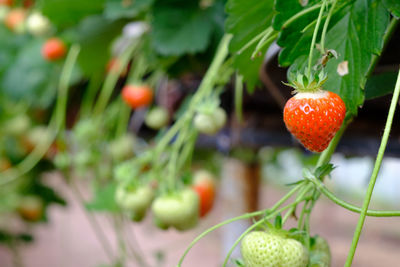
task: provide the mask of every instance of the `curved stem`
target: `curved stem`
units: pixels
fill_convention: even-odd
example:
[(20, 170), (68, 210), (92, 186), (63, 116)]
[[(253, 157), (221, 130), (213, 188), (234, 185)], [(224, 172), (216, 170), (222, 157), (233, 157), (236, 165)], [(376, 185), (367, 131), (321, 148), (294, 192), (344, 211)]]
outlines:
[(337, 0), (334, 0), (324, 24), (321, 37), (321, 49), (322, 53), (325, 53), (325, 38), (329, 23), (332, 16), (332, 15), (337, 3)]
[(0, 182), (0, 186), (14, 181), (28, 172), (41, 160), (48, 150), (59, 132), (64, 128), (69, 83), (75, 63), (77, 59), (80, 49), (79, 45), (73, 45), (70, 49), (63, 68), (60, 79), (56, 106), (54, 110), (49, 124), (50, 134), (50, 138), (44, 138), (24, 160), (14, 167), (7, 170), (1, 173), (2, 178)]
[(286, 28), (287, 27), (296, 20), (304, 15), (309, 13), (320, 8), (321, 8), (322, 4), (317, 4), (313, 6), (303, 10), (297, 13), (289, 19), (282, 25), (282, 29)]
[(90, 224), (94, 232), (96, 237), (101, 245), (105, 253), (111, 262), (113, 262), (114, 258), (112, 250), (110, 243), (103, 230), (101, 226), (97, 220), (93, 215), (88, 213), (88, 211), (84, 209), (84, 199), (82, 194), (78, 187), (73, 180), (72, 182), (71, 180), (71, 189), (72, 189), (81, 205), (80, 206), (86, 218)]
[(388, 116), (380, 146), (371, 177), (361, 211), (359, 219), (353, 238), (352, 244), (344, 267), (350, 267), (352, 263), (361, 233), (363, 226), (374, 188), (379, 171), (382, 163), (383, 157), (387, 144), (393, 120), (394, 115), (399, 97), (400, 91), (400, 69), (398, 75), (398, 76), (390, 107)]
[[(310, 179), (309, 181), (313, 183), (316, 187), (319, 192), (320, 192), (333, 202), (342, 207), (350, 211), (358, 213), (361, 213), (361, 208), (351, 204), (341, 199), (335, 195), (324, 186), (324, 184), (317, 179)], [(400, 211), (390, 210), (378, 211), (380, 210), (367, 210), (367, 216), (378, 217), (395, 217), (400, 216)]]
[(123, 52), (120, 58), (118, 58), (118, 62), (121, 64), (117, 64), (117, 68), (116, 71), (112, 71), (107, 75), (106, 79), (102, 88), (96, 104), (94, 108), (94, 114), (99, 115), (103, 112), (106, 107), (109, 100), (120, 75), (125, 68), (128, 64), (130, 58), (131, 58), (132, 54), (137, 47), (138, 43), (134, 42)]
[(244, 231), (234, 243), (230, 249), (226, 257), (222, 267), (226, 267), (226, 263), (227, 264), (232, 253), (235, 248), (244, 237), (247, 234), (252, 230), (258, 226), (265, 222), (267, 222), (268, 219), (272, 218), (286, 209), (294, 207), (302, 201), (304, 200), (300, 199), (282, 208), (271, 213), (266, 216), (249, 227), (246, 231)]
[(322, 19), (322, 15), (324, 11), (326, 4), (326, 0), (323, 0), (322, 5), (321, 3), (320, 11), (318, 17), (317, 23), (315, 27), (314, 31), (310, 48), (309, 56), (307, 73), (307, 77), (310, 77), (311, 73), (311, 68), (312, 62), (313, 52), (315, 45), (316, 40), (318, 33), (319, 27)]
[(251, 213), (244, 214), (240, 216), (233, 218), (232, 218), (209, 228), (198, 236), (190, 243), (188, 247), (179, 261), (178, 266), (179, 267), (180, 267), (183, 262), (183, 261), (190, 250), (195, 244), (208, 234), (217, 229), (223, 226), (236, 221), (253, 217), (261, 215), (266, 211), (263, 210)]
[(298, 189), (302, 187), (303, 183), (301, 183), (292, 189), (283, 197), (270, 209), (263, 210), (245, 214), (234, 218), (229, 219), (223, 222), (208, 229), (201, 234), (193, 240), (184, 253), (180, 260), (178, 264), (180, 267), (185, 257), (192, 247), (200, 240), (205, 236), (211, 232), (225, 225), (238, 220), (247, 219), (253, 217), (260, 216), (264, 214), (269, 211), (273, 212), (278, 208), (294, 194)]

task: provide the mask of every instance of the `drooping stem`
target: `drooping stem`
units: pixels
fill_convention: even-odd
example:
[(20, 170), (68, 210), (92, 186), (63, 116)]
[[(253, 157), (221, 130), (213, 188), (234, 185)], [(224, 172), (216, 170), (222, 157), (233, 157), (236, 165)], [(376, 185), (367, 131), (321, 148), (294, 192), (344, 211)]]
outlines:
[(68, 54), (62, 71), (58, 88), (58, 92), (56, 106), (51, 118), (49, 125), (49, 138), (43, 138), (29, 155), (16, 166), (1, 173), (2, 178), (0, 182), (0, 186), (14, 181), (28, 172), (41, 160), (48, 150), (59, 132), (64, 128), (69, 84), (72, 74), (73, 68), (77, 59), (80, 49), (79, 45), (73, 45), (70, 49)]
[[(234, 218), (229, 219), (225, 221), (214, 226), (213, 226), (202, 233), (194, 239), (185, 251), (178, 264), (180, 267), (182, 263), (188, 253), (194, 245), (204, 237), (213, 231), (223, 226), (238, 220), (247, 219), (258, 216), (265, 215), (267, 216), (276, 210), (293, 195), (303, 186), (303, 182), (292, 189), (279, 201), (270, 209), (263, 210), (245, 214)], [(292, 205), (287, 205), (290, 206)]]
[(310, 48), (309, 56), (308, 61), (307, 77), (310, 77), (311, 73), (311, 69), (313, 53), (315, 45), (318, 32), (322, 18), (323, 13), (326, 5), (326, 0), (323, 0), (322, 5), (321, 3), (320, 11), (318, 17), (317, 23), (315, 27), (314, 31)]
[(111, 262), (113, 262), (114, 258), (112, 250), (110, 243), (103, 230), (96, 218), (91, 214), (89, 214), (87, 210), (84, 209), (84, 199), (82, 194), (78, 187), (73, 180), (72, 182), (71, 180), (71, 188), (73, 192), (76, 196), (81, 205), (80, 205), (85, 216), (88, 221), (91, 225), (91, 227), (95, 233), (95, 235), (102, 247), (105, 253)]
[[(310, 179), (311, 182), (316, 186), (317, 190), (327, 197), (329, 199), (338, 205), (350, 211), (356, 212), (357, 213), (361, 213), (361, 208), (353, 205), (341, 199), (335, 195), (324, 186), (324, 184), (317, 179)], [(372, 210), (368, 209), (366, 214), (367, 216), (378, 217), (396, 217), (400, 216), (400, 211), (390, 210), (378, 211), (380, 210)]]
[(331, 18), (334, 10), (336, 6), (337, 2), (337, 0), (334, 0), (324, 24), (321, 37), (321, 49), (322, 53), (325, 53), (325, 38), (329, 24)]
[(378, 153), (368, 187), (366, 194), (361, 211), (358, 223), (354, 234), (352, 244), (344, 267), (350, 267), (352, 263), (355, 253), (365, 220), (367, 213), (368, 207), (370, 203), (372, 195), (377, 178), (382, 162), (384, 154), (387, 144), (393, 120), (394, 115), (399, 97), (400, 91), (400, 69), (398, 75), (398, 76), (390, 107), (385, 128)]

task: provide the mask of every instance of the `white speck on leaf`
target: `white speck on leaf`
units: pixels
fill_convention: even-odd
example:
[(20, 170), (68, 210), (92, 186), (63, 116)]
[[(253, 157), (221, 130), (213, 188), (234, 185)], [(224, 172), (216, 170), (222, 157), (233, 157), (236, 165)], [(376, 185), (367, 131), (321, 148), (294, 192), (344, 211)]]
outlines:
[(347, 75), (349, 73), (348, 66), (348, 61), (344, 61), (340, 63), (339, 62), (337, 69), (337, 73), (341, 76)]

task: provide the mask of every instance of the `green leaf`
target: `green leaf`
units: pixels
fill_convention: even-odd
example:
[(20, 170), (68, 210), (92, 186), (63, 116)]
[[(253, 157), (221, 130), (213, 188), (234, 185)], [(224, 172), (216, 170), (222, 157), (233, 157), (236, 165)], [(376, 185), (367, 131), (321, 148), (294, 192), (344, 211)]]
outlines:
[(102, 12), (104, 7), (105, 0), (87, 0), (89, 1), (81, 0), (41, 0), (40, 5), (43, 14), (49, 18), (54, 25), (61, 27), (66, 27), (70, 26), (75, 25), (81, 20), (89, 15), (98, 14)]
[(157, 52), (163, 55), (182, 55), (186, 53), (196, 53), (205, 51), (209, 44), (212, 35), (214, 22), (213, 23), (214, 8), (200, 9), (198, 3), (196, 6), (196, 1), (162, 0), (155, 3), (153, 10), (153, 16), (154, 18), (152, 27), (153, 29), (152, 33), (153, 45)]
[(365, 98), (368, 99), (372, 99), (387, 95), (388, 94), (392, 93), (394, 90), (395, 85), (397, 76), (397, 73), (393, 72), (389, 72), (387, 73), (383, 73), (371, 76), (368, 80), (365, 86)]
[(400, 18), (400, 1), (398, 0), (384, 0), (382, 1), (384, 5), (395, 17)]
[(39, 40), (32, 40), (22, 48), (12, 65), (8, 67), (1, 84), (3, 94), (7, 97), (16, 101), (23, 100), (35, 107), (39, 107), (44, 108), (49, 106), (53, 101), (57, 91), (58, 81), (58, 77), (60, 70), (59, 66), (45, 61), (40, 52), (43, 42)]
[[(240, 54), (236, 53), (241, 49), (249, 42), (271, 25), (274, 13), (273, 6), (273, 0), (267, 0), (263, 1), (255, 0), (229, 0), (226, 6), (226, 10), (228, 14), (225, 26), (227, 32), (233, 34), (229, 49), (234, 56), (234, 66), (243, 77), (247, 85), (247, 89), (252, 92), (257, 84), (259, 84), (259, 70), (263, 61), (263, 57), (258, 57), (251, 61), (251, 56), (257, 44), (257, 42), (250, 46)], [(265, 53), (268, 47), (266, 47), (260, 52)]]
[[(279, 55), (279, 64), (286, 67), (292, 64), (299, 56), (308, 54), (313, 33), (313, 26), (303, 33), (303, 29), (318, 17), (319, 10), (317, 9), (302, 16), (287, 26), (281, 31), (277, 40), (277, 43), (282, 49)], [(278, 13), (274, 16), (273, 25), (276, 30), (280, 30), (285, 22), (297, 13), (312, 6), (315, 1), (310, 1), (307, 6), (302, 6), (298, 0), (277, 0), (275, 6)]]
[[(326, 38), (326, 48), (336, 50), (339, 56), (337, 60), (333, 59), (329, 61), (326, 67), (326, 71), (328, 74), (328, 79), (324, 86), (325, 89), (336, 93), (340, 95), (346, 104), (347, 111), (352, 115), (356, 115), (358, 107), (362, 105), (364, 101), (364, 89), (366, 81), (366, 75), (372, 63), (374, 55), (379, 55), (383, 47), (383, 36), (388, 26), (389, 20), (389, 14), (381, 3), (371, 0), (357, 0), (351, 5), (346, 7), (343, 11), (338, 13), (333, 16)], [(304, 71), (307, 61), (307, 56), (302, 56), (297, 58), (289, 70), (289, 73), (295, 73), (298, 71)], [(337, 71), (338, 65), (344, 61), (348, 61), (348, 75), (340, 76)], [(318, 56), (316, 51), (315, 57)]]
[(147, 10), (152, 4), (155, 0), (134, 0), (130, 1), (112, 0), (106, 0), (104, 12), (104, 16), (108, 19), (116, 20), (122, 18), (134, 18), (142, 12)]
[(116, 187), (117, 187), (115, 183), (110, 183), (105, 186), (100, 188), (99, 187), (96, 191), (94, 198), (91, 202), (85, 205), (88, 210), (93, 211), (118, 212), (119, 211), (119, 207), (116, 203), (114, 199), (114, 196), (116, 191)]
[(87, 18), (81, 22), (77, 30), (78, 37), (78, 41), (81, 46), (81, 51), (79, 55), (78, 62), (82, 70), (86, 75), (90, 76), (95, 73), (104, 72), (106, 63), (110, 57), (110, 46), (115, 37), (119, 35), (124, 24), (122, 21), (109, 21), (100, 16), (93, 16)]
[(329, 164), (325, 164), (317, 168), (314, 173), (315, 177), (318, 177), (316, 178), (320, 179), (331, 173), (335, 168), (333, 164), (327, 163)]

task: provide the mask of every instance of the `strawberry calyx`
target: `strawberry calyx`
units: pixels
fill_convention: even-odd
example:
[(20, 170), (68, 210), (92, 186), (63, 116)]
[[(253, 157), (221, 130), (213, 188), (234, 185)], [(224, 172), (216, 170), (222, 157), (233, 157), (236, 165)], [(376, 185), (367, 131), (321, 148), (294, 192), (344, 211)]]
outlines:
[(293, 75), (289, 77), (291, 81), (290, 83), (283, 83), (286, 85), (291, 87), (295, 89), (292, 94), (299, 93), (315, 93), (321, 91), (321, 89), (322, 85), (326, 82), (327, 78), (327, 74), (323, 71), (318, 71), (320, 72), (315, 72), (311, 73), (308, 75), (303, 74), (299, 72), (295, 75)]

